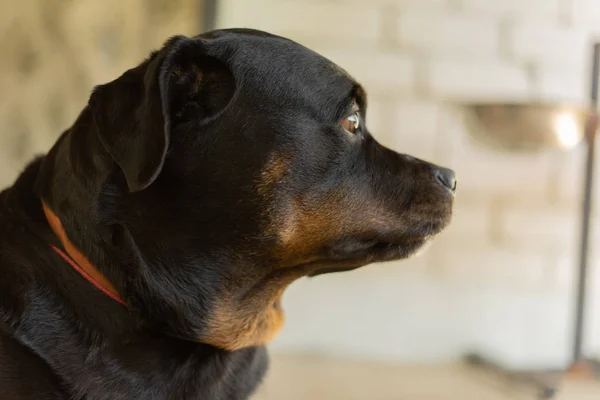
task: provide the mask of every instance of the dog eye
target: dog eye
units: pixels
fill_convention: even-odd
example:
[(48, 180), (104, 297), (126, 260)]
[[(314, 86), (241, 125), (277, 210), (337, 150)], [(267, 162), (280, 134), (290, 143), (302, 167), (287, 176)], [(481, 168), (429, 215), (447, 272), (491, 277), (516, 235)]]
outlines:
[(359, 112), (355, 112), (343, 120), (342, 120), (341, 124), (344, 129), (350, 133), (356, 133), (358, 130), (360, 126), (360, 117), (358, 113)]

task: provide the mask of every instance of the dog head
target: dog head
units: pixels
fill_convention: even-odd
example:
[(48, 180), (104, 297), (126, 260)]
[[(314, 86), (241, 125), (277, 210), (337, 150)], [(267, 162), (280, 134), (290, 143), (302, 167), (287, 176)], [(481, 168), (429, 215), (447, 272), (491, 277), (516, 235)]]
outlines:
[(85, 186), (98, 188), (94, 203), (95, 229), (121, 231), (117, 252), (129, 260), (124, 296), (147, 317), (163, 324), (173, 334), (231, 350), (267, 343), (284, 323), (279, 300), (285, 288), (299, 277), (353, 269), (374, 262), (407, 258), (449, 223), (456, 184), (453, 172), (383, 147), (371, 135), (367, 127), (365, 90), (343, 70), (319, 55), (287, 39), (252, 30), (224, 30), (189, 38), (176, 36), (150, 58), (114, 81), (96, 88), (71, 135), (84, 130), (88, 142), (99, 141), (102, 146), (86, 157), (69, 154), (70, 161), (81, 163), (77, 170), (87, 169)]

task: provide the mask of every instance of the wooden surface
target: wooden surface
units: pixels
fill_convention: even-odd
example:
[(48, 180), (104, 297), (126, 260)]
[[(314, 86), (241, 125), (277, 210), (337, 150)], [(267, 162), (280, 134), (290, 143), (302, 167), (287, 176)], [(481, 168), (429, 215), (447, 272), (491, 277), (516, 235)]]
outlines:
[[(443, 366), (399, 366), (338, 360), (330, 360), (307, 357), (273, 356), (272, 367), (264, 384), (252, 400), (491, 400), (539, 400), (532, 388), (514, 385), (503, 380), (498, 376), (479, 369), (459, 364)], [(575, 400), (600, 399), (600, 383), (568, 382), (564, 387), (557, 400)]]

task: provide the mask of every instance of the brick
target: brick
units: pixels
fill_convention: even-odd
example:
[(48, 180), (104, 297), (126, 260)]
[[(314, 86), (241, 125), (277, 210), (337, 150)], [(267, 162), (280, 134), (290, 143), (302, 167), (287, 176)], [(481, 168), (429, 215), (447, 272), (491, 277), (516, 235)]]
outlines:
[(569, 68), (573, 70), (583, 70), (588, 60), (591, 50), (588, 37), (585, 31), (573, 28), (558, 28), (551, 25), (538, 24), (526, 20), (515, 23), (508, 31), (508, 52), (513, 59), (520, 62), (537, 63), (555, 67)]
[[(274, 348), (292, 350), (325, 349), (328, 354), (347, 354), (359, 351), (362, 355), (390, 360), (397, 359), (437, 359), (455, 356), (446, 353), (455, 351), (455, 345), (431, 347), (431, 343), (447, 343), (461, 340), (455, 327), (462, 317), (453, 311), (463, 309), (452, 294), (426, 276), (409, 279), (390, 279), (390, 275), (364, 277), (359, 280), (350, 277), (353, 273), (332, 277), (324, 276), (314, 280), (297, 282), (285, 294), (283, 307), (292, 316), (281, 335), (273, 345)], [(391, 268), (406, 268), (399, 265)], [(356, 320), (362, 321), (357, 326)], [(386, 326), (383, 330), (377, 327)]]
[(547, 157), (541, 156), (531, 158), (526, 156), (502, 154), (492, 151), (474, 151), (470, 146), (466, 146), (461, 149), (455, 150), (455, 161), (450, 164), (457, 174), (462, 190), (471, 190), (475, 192), (491, 194), (502, 196), (513, 196), (518, 198), (535, 195), (542, 195), (547, 193), (548, 187), (545, 179), (549, 169), (549, 161)]
[[(598, 212), (592, 217), (591, 224), (590, 242), (592, 245), (590, 251), (590, 258), (600, 261), (600, 246), (597, 246), (597, 243), (600, 243), (600, 218), (598, 218)], [(580, 235), (578, 231), (577, 236), (577, 243), (579, 246)], [(593, 207), (598, 211), (598, 207), (594, 203)], [(598, 266), (600, 269), (600, 262)], [(580, 208), (579, 206), (579, 211), (581, 211)]]
[(548, 196), (548, 178), (551, 168), (552, 156), (548, 153), (512, 153), (483, 144), (466, 131), (464, 121), (454, 115), (442, 115), (443, 121), (442, 125), (444, 132), (448, 137), (444, 139), (448, 144), (446, 165), (456, 170), (460, 191), (470, 192), (505, 197), (526, 198), (536, 194), (542, 198)]
[(458, 196), (455, 202), (453, 210), (452, 222), (443, 234), (444, 236), (461, 237), (467, 239), (474, 236), (491, 238), (493, 220), (491, 205), (488, 200), (483, 198), (476, 199), (466, 199), (462, 196)]
[(381, 29), (381, 14), (376, 7), (351, 7), (343, 3), (312, 1), (293, 1), (259, 0), (250, 2), (233, 0), (224, 0), (219, 6), (218, 26), (223, 27), (239, 26), (263, 30), (290, 38), (309, 45), (326, 42), (338, 43), (357, 43), (374, 42), (379, 38)]
[(427, 11), (408, 11), (401, 11), (398, 18), (397, 27), (398, 43), (404, 48), (438, 56), (495, 58), (498, 53), (499, 37), (498, 22), (492, 19), (471, 14), (455, 13), (438, 13)]
[(390, 137), (394, 135), (390, 133), (395, 129), (391, 126), (395, 120), (395, 116), (397, 100), (396, 96), (382, 96), (375, 92), (376, 93), (369, 93), (367, 98), (368, 106), (367, 104), (366, 126), (371, 134), (376, 140), (385, 145), (389, 144)]
[(430, 160), (434, 157), (436, 142), (435, 140), (438, 133), (438, 122), (439, 106), (436, 102), (425, 100), (408, 99), (399, 101), (387, 106), (388, 118), (386, 125), (382, 124), (385, 131), (380, 132), (377, 139), (384, 145), (398, 152), (408, 154), (420, 158)]
[(554, 265), (551, 272), (551, 277), (555, 290), (565, 291), (571, 294), (574, 294), (576, 284), (577, 272), (577, 267), (578, 261), (576, 252), (574, 251), (567, 253), (565, 252), (554, 260), (552, 261)]
[(408, 8), (445, 8), (453, 4), (453, 0), (375, 0), (378, 1), (385, 2), (398, 5), (399, 9)]
[(545, 102), (584, 105), (588, 104), (588, 75), (584, 69), (568, 69), (548, 68), (543, 64), (537, 68), (534, 79), (535, 84), (536, 97)]
[(499, 16), (525, 16), (529, 19), (557, 20), (561, 11), (561, 0), (504, 0), (500, 1), (478, 0), (461, 0), (462, 7), (468, 11), (474, 11), (485, 14), (489, 14)]
[(416, 62), (413, 57), (404, 54), (366, 49), (360, 52), (360, 56), (353, 50), (348, 50), (317, 47), (313, 49), (318, 52), (343, 68), (362, 84), (365, 88), (367, 92), (414, 92), (416, 77)]
[[(555, 152), (552, 156), (553, 159), (549, 179), (551, 187), (550, 197), (561, 203), (565, 203), (573, 207), (580, 207), (582, 199), (583, 193), (584, 164), (587, 151), (587, 147), (582, 143), (573, 150), (562, 152)], [(597, 190), (595, 194), (596, 196), (600, 195), (600, 188), (596, 185)]]
[(535, 201), (526, 205), (522, 203), (512, 206), (508, 205), (503, 208), (501, 219), (502, 231), (506, 238), (515, 241), (525, 241), (551, 239), (556, 239), (565, 246), (576, 238), (579, 227), (579, 211), (576, 207), (554, 206), (543, 203), (543, 198), (542, 201)]
[(528, 73), (526, 68), (495, 62), (478, 62), (439, 60), (434, 60), (429, 67), (428, 86), (432, 94), (449, 100), (460, 101), (484, 101), (488, 100), (499, 101), (508, 100), (512, 101), (527, 100), (531, 94)]
[(597, 29), (597, 26), (600, 21), (600, 3), (596, 0), (571, 0), (571, 7), (572, 18), (575, 25), (582, 24), (588, 24), (593, 27), (595, 25)]
[(570, 331), (571, 299), (564, 294), (542, 293), (532, 291), (516, 294), (501, 290), (491, 290), (481, 290), (478, 309), (480, 313), (477, 322), (479, 328), (474, 336), (476, 340), (476, 347), (484, 354), (492, 356), (494, 360), (509, 369), (541, 370), (551, 365), (566, 365), (569, 361)]
[[(552, 196), (579, 211), (581, 207), (583, 199), (583, 191), (585, 171), (585, 166), (587, 154), (587, 147), (583, 142), (577, 147), (570, 151), (556, 154), (553, 163), (553, 171), (557, 171), (551, 177), (554, 181)], [(593, 243), (600, 243), (600, 185), (598, 180), (600, 175), (600, 157), (596, 157), (594, 176), (595, 177), (592, 195), (592, 210), (594, 221), (598, 226), (594, 228), (592, 233), (596, 235), (593, 239)], [(596, 148), (600, 148), (600, 138), (597, 137), (596, 144)]]
[(548, 264), (545, 255), (535, 249), (522, 248), (496, 245), (486, 237), (473, 235), (467, 239), (463, 236), (444, 235), (438, 239), (433, 256), (436, 269), (441, 269), (445, 284), (454, 285), (485, 285), (510, 291), (533, 290), (543, 290), (547, 283)]
[[(369, 6), (396, 6), (399, 10), (429, 9), (433, 10), (436, 9), (448, 9), (453, 4), (453, 0), (373, 0), (369, 2)], [(364, 0), (342, 0), (346, 3), (353, 3), (360, 4), (363, 8), (365, 4)]]
[[(587, 306), (586, 318), (587, 316), (587, 331), (586, 335), (587, 347), (589, 349), (596, 349), (600, 348), (600, 267), (600, 260), (596, 257), (591, 265), (590, 277), (588, 281), (588, 294), (586, 308)], [(575, 270), (577, 264), (573, 264), (573, 269)], [(571, 288), (575, 288), (575, 283), (573, 283)], [(578, 276), (576, 272), (574, 278)]]

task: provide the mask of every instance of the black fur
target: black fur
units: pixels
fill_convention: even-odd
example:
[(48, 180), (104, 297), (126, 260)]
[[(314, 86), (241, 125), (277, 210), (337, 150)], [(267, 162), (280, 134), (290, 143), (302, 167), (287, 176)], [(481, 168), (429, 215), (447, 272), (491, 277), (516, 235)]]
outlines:
[[(0, 194), (0, 398), (9, 400), (50, 399), (161, 399), (246, 400), (263, 379), (268, 363), (264, 346), (280, 313), (279, 293), (297, 277), (353, 269), (369, 263), (407, 257), (450, 222), (453, 193), (435, 177), (448, 171), (381, 147), (365, 128), (366, 97), (361, 87), (342, 70), (325, 59), (292, 41), (256, 31), (230, 30), (210, 32), (194, 38), (176, 37), (138, 66), (112, 82), (96, 88), (74, 125), (61, 136), (47, 155), (32, 162), (13, 185)], [(59, 217), (69, 238), (114, 285), (130, 305), (127, 309), (95, 289), (49, 247), (61, 245), (46, 222), (41, 206), (42, 198)], [(339, 122), (353, 111), (353, 103), (360, 109), (361, 126), (355, 134), (344, 131)]]

